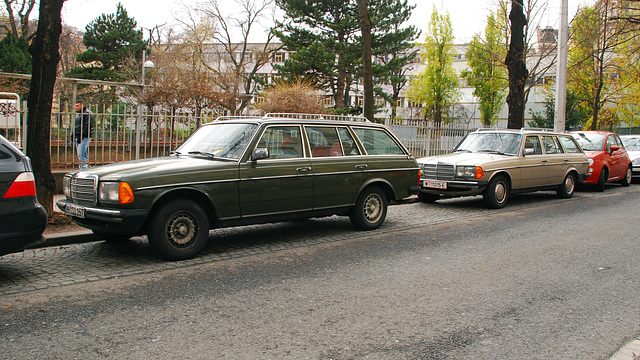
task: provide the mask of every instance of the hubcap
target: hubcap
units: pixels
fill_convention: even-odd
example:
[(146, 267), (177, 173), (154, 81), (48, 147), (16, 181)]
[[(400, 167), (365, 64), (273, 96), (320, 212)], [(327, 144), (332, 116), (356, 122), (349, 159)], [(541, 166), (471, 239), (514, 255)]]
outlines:
[(505, 201), (506, 195), (506, 187), (505, 183), (500, 181), (496, 184), (495, 191), (495, 196), (496, 200), (498, 203), (502, 203)]
[(171, 218), (167, 224), (166, 233), (169, 241), (176, 245), (181, 246), (189, 244), (194, 238), (197, 231), (196, 221), (190, 216), (186, 214), (177, 214)]
[(364, 215), (367, 220), (372, 223), (378, 221), (382, 214), (382, 201), (379, 197), (373, 194), (368, 197), (364, 203)]
[(567, 193), (571, 194), (573, 192), (575, 184), (572, 176), (568, 176), (566, 179), (565, 184), (565, 188), (567, 192)]

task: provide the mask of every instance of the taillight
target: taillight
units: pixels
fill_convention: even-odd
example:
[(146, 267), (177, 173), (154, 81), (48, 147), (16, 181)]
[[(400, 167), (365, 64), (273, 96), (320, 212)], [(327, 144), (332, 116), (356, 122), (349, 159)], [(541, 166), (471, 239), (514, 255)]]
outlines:
[(24, 172), (19, 174), (5, 194), (3, 198), (13, 198), (31, 196), (36, 196), (35, 178), (32, 172)]

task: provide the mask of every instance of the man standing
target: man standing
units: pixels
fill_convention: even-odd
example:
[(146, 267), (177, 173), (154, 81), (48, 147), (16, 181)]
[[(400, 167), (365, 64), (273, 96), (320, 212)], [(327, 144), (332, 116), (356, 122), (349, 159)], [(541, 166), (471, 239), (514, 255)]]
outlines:
[(76, 102), (75, 107), (77, 114), (75, 121), (74, 137), (75, 138), (80, 169), (86, 169), (88, 166), (88, 149), (92, 134), (94, 133), (95, 125), (95, 115), (87, 108), (85, 103), (82, 99)]

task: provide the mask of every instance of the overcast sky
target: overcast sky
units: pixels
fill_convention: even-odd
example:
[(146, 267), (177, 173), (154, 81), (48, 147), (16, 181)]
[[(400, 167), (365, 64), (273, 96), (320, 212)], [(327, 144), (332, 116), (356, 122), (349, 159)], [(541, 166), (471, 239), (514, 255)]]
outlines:
[[(175, 16), (179, 13), (180, 3), (191, 5), (207, 0), (73, 0), (65, 0), (62, 13), (64, 23), (77, 28), (83, 31), (87, 24), (102, 14), (116, 13), (116, 3), (122, 3), (130, 17), (134, 17), (140, 27), (147, 28), (152, 28), (160, 24), (175, 24)], [(461, 43), (469, 42), (474, 34), (482, 32), (484, 28), (486, 17), (489, 11), (495, 9), (495, 0), (409, 0), (409, 4), (418, 5), (414, 10), (410, 23), (422, 30), (424, 35), (434, 3), (440, 10), (444, 9), (449, 12), (452, 20), (456, 42)], [(540, 25), (558, 27), (561, 0), (548, 0), (547, 14)], [(588, 4), (593, 4), (595, 0), (568, 0), (569, 8), (569, 21), (573, 17), (579, 5)], [(266, 40), (264, 33), (260, 34), (256, 32), (252, 41), (258, 42)], [(223, 4), (233, 4), (233, 0), (223, 0)], [(233, 11), (233, 7), (229, 5), (229, 10)], [(270, 25), (267, 21), (266, 26)]]

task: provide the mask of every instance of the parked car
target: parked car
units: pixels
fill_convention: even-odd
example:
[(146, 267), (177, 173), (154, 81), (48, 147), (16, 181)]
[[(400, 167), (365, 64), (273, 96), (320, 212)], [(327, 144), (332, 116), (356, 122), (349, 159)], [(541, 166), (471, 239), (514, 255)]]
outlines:
[(501, 208), (507, 205), (510, 193), (543, 190), (556, 190), (559, 197), (568, 198), (573, 195), (576, 184), (586, 176), (588, 168), (587, 157), (577, 143), (570, 135), (540, 130), (511, 130), (479, 129), (463, 138), (450, 154), (417, 159), (422, 168), (421, 187), (418, 197), (424, 202), (432, 202), (442, 198), (477, 195), (482, 195), (486, 206), (490, 208)]
[(620, 138), (621, 139), (629, 157), (632, 163), (632, 174), (633, 178), (637, 181), (636, 177), (640, 177), (640, 135), (621, 135)]
[(168, 157), (132, 161), (72, 172), (64, 176), (63, 185), (66, 198), (57, 202), (57, 206), (79, 224), (108, 239), (128, 238), (137, 234), (147, 234), (151, 246), (162, 257), (171, 261), (194, 257), (206, 244), (210, 229), (241, 225), (335, 215), (348, 215), (355, 228), (366, 230), (379, 228), (385, 219), (388, 202), (414, 195), (418, 190), (419, 168), (414, 158), (387, 127), (369, 122), (290, 118), (267, 116), (259, 118), (220, 119), (201, 127)]
[(31, 168), (30, 159), (0, 134), (0, 255), (22, 251), (26, 248), (44, 241), (43, 233), (47, 224), (47, 213), (36, 198), (35, 178)]
[(629, 186), (632, 178), (632, 167), (630, 159), (619, 136), (613, 132), (599, 131), (577, 131), (570, 134), (575, 138), (587, 155), (589, 159), (589, 172), (590, 176), (583, 182), (594, 185), (598, 191), (603, 191), (606, 182), (619, 182), (624, 186)]

